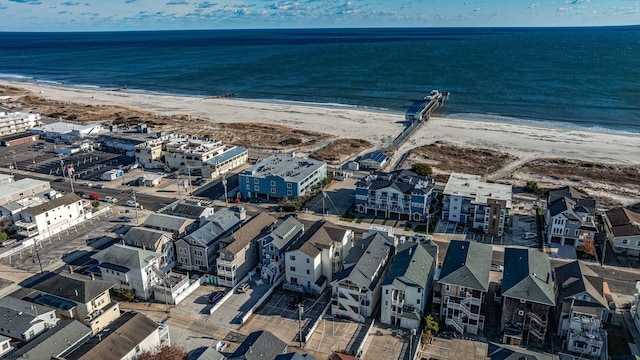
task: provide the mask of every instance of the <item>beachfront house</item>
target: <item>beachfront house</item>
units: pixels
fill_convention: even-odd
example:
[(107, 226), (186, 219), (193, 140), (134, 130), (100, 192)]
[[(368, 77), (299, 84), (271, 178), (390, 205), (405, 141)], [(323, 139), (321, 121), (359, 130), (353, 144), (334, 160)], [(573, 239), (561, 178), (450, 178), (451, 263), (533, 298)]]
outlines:
[(227, 236), (239, 228), (246, 219), (246, 212), (244, 208), (238, 205), (231, 208), (225, 208), (221, 209), (204, 221), (203, 225), (188, 235), (176, 241), (175, 242), (176, 253), (179, 267), (186, 270), (196, 270), (206, 272), (210, 272), (216, 268), (216, 261), (220, 247), (219, 240)]
[(294, 215), (290, 215), (283, 219), (280, 219), (275, 223), (267, 234), (258, 240), (260, 256), (261, 272), (262, 277), (272, 282), (274, 282), (282, 277), (285, 272), (285, 263), (284, 254), (293, 242), (299, 238), (304, 232), (304, 226)]
[(502, 307), (501, 328), (503, 332), (503, 343), (517, 345), (524, 343), (529, 344), (534, 341), (544, 342), (549, 322), (550, 311), (555, 305), (555, 293), (550, 264), (548, 255), (535, 249), (515, 248), (506, 248), (504, 252), (504, 267), (502, 287)]
[(293, 156), (277, 155), (273, 155), (238, 174), (239, 182), (239, 190), (243, 198), (251, 198), (262, 196), (280, 198), (286, 197), (293, 198), (309, 193), (313, 187), (321, 183), (327, 177), (327, 167), (326, 163), (312, 159), (300, 158)]
[(637, 257), (640, 256), (640, 213), (635, 212), (625, 208), (619, 207), (606, 211), (603, 217), (604, 226), (608, 241), (610, 242), (615, 253)]
[(370, 174), (356, 183), (355, 198), (355, 209), (358, 213), (380, 215), (386, 218), (408, 219), (416, 221), (428, 221), (430, 214), (430, 205), (433, 199), (434, 179), (420, 176), (409, 170), (397, 170), (391, 172)]
[(172, 236), (169, 232), (142, 227), (131, 227), (122, 240), (126, 245), (152, 251), (158, 253), (162, 256), (160, 260), (159, 267), (163, 272), (165, 272), (174, 267), (176, 263), (175, 249)]
[(451, 173), (443, 192), (441, 220), (462, 224), (468, 228), (481, 230), (486, 234), (496, 236), (503, 236), (505, 226), (508, 221), (509, 212), (512, 207), (512, 189), (511, 185), (482, 182), (480, 176), (456, 173)]
[(264, 212), (261, 212), (244, 223), (241, 228), (228, 236), (220, 240), (221, 247), (218, 253), (218, 257), (216, 261), (219, 284), (223, 286), (234, 287), (257, 266), (259, 258), (257, 240), (261, 234), (266, 231), (276, 222), (276, 218)]
[(380, 321), (385, 324), (389, 324), (408, 329), (418, 329), (424, 316), (424, 310), (431, 293), (438, 254), (438, 246), (433, 241), (415, 244), (397, 253), (382, 283)]
[(55, 308), (57, 316), (62, 319), (75, 319), (90, 327), (94, 334), (106, 327), (120, 315), (118, 302), (113, 302), (108, 291), (116, 285), (112, 282), (90, 279), (74, 273), (59, 273), (30, 286), (41, 293), (33, 301), (39, 304)]
[(594, 220), (595, 216), (595, 201), (592, 196), (584, 194), (569, 186), (549, 191), (547, 202), (547, 210), (545, 214), (547, 229), (547, 242), (563, 245), (572, 245), (577, 247), (583, 242), (588, 240), (594, 241), (597, 230)]
[[(0, 298), (0, 319), (2, 319), (0, 327), (0, 334), (14, 339), (20, 341), (26, 342), (37, 336), (48, 329), (53, 327), (59, 322), (54, 309), (9, 296)], [(2, 353), (0, 348), (0, 354)]]
[(395, 237), (387, 232), (371, 231), (364, 235), (360, 243), (353, 247), (345, 259), (345, 269), (336, 274), (332, 283), (331, 314), (335, 316), (350, 319), (357, 322), (365, 322), (366, 318), (374, 316), (374, 312), (381, 295), (381, 285), (390, 261), (394, 254), (397, 245)]
[(93, 255), (92, 258), (98, 261), (98, 265), (100, 269), (103, 280), (113, 283), (116, 290), (126, 290), (133, 291), (136, 297), (146, 300), (150, 299), (153, 295), (153, 289), (154, 285), (162, 282), (164, 278), (164, 273), (160, 270), (163, 254), (131, 246), (115, 244)]
[(358, 158), (359, 168), (364, 169), (381, 169), (387, 164), (388, 160), (387, 155), (378, 151), (374, 151), (366, 154)]
[(435, 306), (439, 305), (439, 312), (440, 320), (444, 319), (445, 324), (452, 326), (459, 334), (468, 333), (476, 335), (484, 329), (485, 316), (481, 314), (481, 308), (489, 288), (490, 265), (492, 258), (492, 247), (484, 244), (457, 240), (451, 240), (434, 288), (433, 302)]
[(610, 321), (613, 314), (608, 306), (610, 295), (607, 283), (582, 262), (575, 261), (555, 268), (555, 286), (557, 297), (555, 314), (556, 314), (557, 333), (563, 341), (564, 349), (576, 355), (588, 358), (594, 357), (601, 358), (607, 358), (605, 342), (607, 338), (607, 331), (602, 327), (604, 323)]

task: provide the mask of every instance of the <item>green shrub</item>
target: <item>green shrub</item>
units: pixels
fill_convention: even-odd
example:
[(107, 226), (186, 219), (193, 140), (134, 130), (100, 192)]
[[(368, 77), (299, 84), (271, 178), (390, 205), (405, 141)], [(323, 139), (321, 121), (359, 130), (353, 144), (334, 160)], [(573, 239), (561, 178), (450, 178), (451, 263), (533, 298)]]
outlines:
[(417, 163), (412, 165), (412, 171), (419, 175), (424, 176), (428, 176), (432, 175), (432, 169), (430, 165), (425, 163)]
[(280, 142), (280, 145), (285, 146), (293, 145), (297, 145), (302, 143), (302, 140), (298, 138), (290, 138)]

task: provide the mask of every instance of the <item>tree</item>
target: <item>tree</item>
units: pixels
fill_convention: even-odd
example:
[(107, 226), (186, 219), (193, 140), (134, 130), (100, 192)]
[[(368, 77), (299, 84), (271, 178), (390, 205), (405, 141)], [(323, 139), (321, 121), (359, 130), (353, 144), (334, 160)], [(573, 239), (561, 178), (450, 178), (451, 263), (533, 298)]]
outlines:
[(429, 343), (434, 334), (438, 332), (439, 330), (439, 323), (434, 319), (432, 315), (429, 315), (424, 318), (425, 325), (425, 329), (422, 335), (422, 343), (425, 344)]
[(186, 358), (188, 354), (186, 351), (181, 348), (169, 345), (166, 345), (151, 351), (146, 351), (140, 354), (136, 359), (139, 360), (182, 360)]
[(8, 238), (8, 234), (6, 232), (2, 231), (1, 233), (0, 231), (0, 243), (1, 243), (7, 240)]
[(412, 169), (416, 174), (423, 176), (430, 176), (432, 173), (432, 169), (430, 165), (425, 163), (415, 163), (417, 164), (413, 164)]
[(592, 256), (596, 255), (595, 254), (596, 248), (595, 243), (593, 240), (587, 239), (582, 242), (582, 244), (577, 248), (582, 251), (586, 254)]
[(538, 193), (539, 191), (539, 187), (536, 181), (527, 181), (527, 183), (525, 187), (524, 186), (524, 191), (528, 193)]

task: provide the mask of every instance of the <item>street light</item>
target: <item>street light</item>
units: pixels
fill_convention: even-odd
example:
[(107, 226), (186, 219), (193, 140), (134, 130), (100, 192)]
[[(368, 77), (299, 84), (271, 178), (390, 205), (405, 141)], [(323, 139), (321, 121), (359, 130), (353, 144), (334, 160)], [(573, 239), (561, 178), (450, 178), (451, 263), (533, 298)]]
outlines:
[(410, 359), (414, 357), (412, 357), (413, 349), (413, 339), (416, 335), (417, 332), (415, 328), (412, 328), (410, 332), (410, 340), (409, 357)]
[(301, 350), (302, 348), (302, 325), (301, 327), (302, 321), (302, 316), (304, 309), (302, 303), (300, 303), (298, 304), (299, 322), (299, 340)]
[(228, 207), (228, 203), (227, 188), (227, 181), (225, 176), (223, 175), (222, 179), (222, 183), (224, 188), (225, 206), (226, 207)]

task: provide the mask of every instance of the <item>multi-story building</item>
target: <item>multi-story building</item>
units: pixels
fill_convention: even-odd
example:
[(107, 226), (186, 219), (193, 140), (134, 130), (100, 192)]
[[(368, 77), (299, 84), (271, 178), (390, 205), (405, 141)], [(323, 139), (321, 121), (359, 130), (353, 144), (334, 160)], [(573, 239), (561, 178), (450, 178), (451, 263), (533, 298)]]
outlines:
[(334, 275), (344, 269), (346, 257), (353, 245), (354, 235), (352, 230), (342, 228), (329, 222), (319, 221), (310, 226), (300, 238), (292, 244), (285, 254), (285, 280), (283, 287), (288, 290), (315, 295), (320, 295), (333, 280)]
[(374, 316), (374, 311), (380, 298), (382, 280), (385, 276), (389, 261), (395, 252), (396, 242), (394, 237), (382, 232), (372, 231), (361, 240), (362, 245), (352, 248), (345, 261), (345, 269), (337, 274), (331, 283), (332, 289), (331, 312), (334, 316), (351, 319), (357, 322), (365, 322), (366, 318)]
[(286, 354), (288, 345), (270, 332), (265, 330), (260, 330), (249, 334), (236, 350), (230, 355), (229, 360), (277, 359), (279, 359), (278, 355)]
[(0, 186), (0, 205), (4, 205), (13, 202), (32, 196), (52, 190), (48, 181), (37, 180), (30, 178), (26, 178), (15, 181), (11, 181)]
[(136, 297), (146, 300), (150, 299), (153, 295), (154, 285), (162, 282), (164, 276), (160, 269), (163, 255), (156, 252), (126, 245), (115, 244), (93, 255), (92, 258), (98, 261), (98, 265), (100, 269), (103, 280), (113, 283), (116, 290), (130, 290), (134, 292)]
[(130, 312), (125, 312), (106, 329), (83, 344), (64, 358), (68, 360), (118, 359), (127, 360), (136, 360), (140, 354), (146, 352), (156, 352), (163, 346), (170, 345), (169, 331), (168, 327), (150, 319), (142, 313)]
[(606, 347), (604, 344), (608, 336), (602, 325), (611, 319), (613, 314), (610, 310), (607, 291), (607, 283), (584, 264), (578, 261), (574, 261), (555, 268), (555, 287), (557, 296), (556, 307), (556, 323), (558, 324), (557, 333), (563, 341), (565, 350), (584, 358), (589, 358), (593, 357), (607, 359)]
[(424, 310), (431, 292), (438, 254), (438, 245), (430, 241), (412, 245), (396, 254), (382, 284), (380, 321), (385, 324), (390, 324), (409, 329), (418, 329), (424, 316)]
[(201, 172), (203, 178), (217, 178), (234, 169), (236, 169), (244, 165), (248, 159), (248, 151), (247, 149), (235, 146), (228, 146), (212, 158), (203, 162)]
[(549, 191), (547, 203), (547, 210), (545, 214), (547, 227), (547, 242), (558, 243), (561, 245), (573, 245), (577, 247), (584, 241), (589, 240), (594, 241), (597, 230), (594, 222), (595, 214), (595, 201), (592, 196), (583, 194), (571, 187), (567, 186), (559, 189)]
[(194, 220), (178, 216), (156, 213), (154, 213), (149, 215), (142, 225), (145, 227), (171, 233), (174, 239), (178, 239), (195, 229)]
[(259, 236), (276, 222), (275, 218), (266, 213), (262, 212), (243, 223), (242, 227), (227, 237), (220, 240), (221, 248), (216, 262), (217, 266), (217, 273), (219, 284), (223, 286), (234, 287), (252, 270), (257, 266), (259, 258), (257, 240)]
[(79, 346), (91, 338), (93, 334), (90, 328), (76, 320), (62, 320), (54, 327), (46, 330), (45, 332), (17, 350), (7, 356), (7, 358), (22, 360), (45, 359), (65, 359), (67, 355)]
[(0, 298), (0, 318), (3, 322), (0, 326), (0, 335), (5, 335), (16, 340), (25, 342), (40, 334), (49, 328), (53, 327), (57, 324), (59, 319), (56, 317), (55, 310), (47, 307), (30, 302), (18, 299), (10, 296)]
[(603, 217), (607, 239), (611, 243), (613, 250), (616, 254), (621, 254), (633, 256), (640, 256), (640, 214), (625, 208), (619, 207), (607, 211)]
[(476, 335), (484, 328), (485, 316), (481, 314), (481, 307), (485, 300), (486, 293), (489, 289), (489, 278), (492, 255), (492, 247), (484, 244), (457, 240), (451, 240), (442, 267), (437, 275), (438, 282), (434, 286), (433, 305), (439, 307), (439, 314), (446, 324), (451, 326), (460, 333), (468, 333)]
[(284, 254), (292, 243), (300, 237), (304, 232), (304, 226), (294, 215), (290, 215), (283, 219), (279, 219), (272, 227), (268, 234), (258, 240), (260, 255), (261, 273), (262, 277), (274, 282), (281, 278), (285, 272), (285, 258)]
[(165, 272), (174, 267), (176, 263), (175, 249), (171, 233), (154, 229), (141, 227), (131, 227), (122, 239), (126, 245), (143, 249), (155, 252), (161, 255), (161, 258), (158, 267), (164, 272)]
[(36, 303), (54, 308), (58, 317), (62, 319), (76, 319), (89, 326), (94, 334), (106, 327), (120, 315), (118, 303), (111, 300), (109, 290), (114, 287), (114, 283), (105, 281), (91, 279), (75, 274), (59, 273), (32, 286), (32, 288), (43, 293), (34, 299)]
[(321, 183), (327, 177), (327, 167), (325, 162), (314, 160), (282, 155), (273, 155), (238, 174), (239, 178), (239, 188), (241, 195), (245, 198), (250, 198), (260, 196), (274, 197), (279, 198), (286, 197), (291, 198), (303, 195), (311, 191), (311, 188)]
[(548, 255), (535, 249), (517, 248), (506, 248), (504, 254), (504, 269), (502, 287), (502, 307), (501, 328), (504, 332), (503, 339), (504, 344), (520, 345), (523, 341), (528, 344), (534, 341), (544, 342), (549, 322), (550, 311), (555, 305), (555, 297), (554, 284), (551, 275), (551, 269)]
[(29, 237), (35, 236), (41, 234), (54, 234), (60, 231), (60, 228), (67, 228), (84, 219), (90, 218), (92, 214), (90, 210), (86, 209), (88, 202), (82, 199), (73, 193), (68, 193), (58, 198), (55, 198), (43, 203), (22, 210), (13, 218), (20, 219), (13, 222), (19, 234)]
[(387, 218), (404, 218), (416, 221), (423, 221), (428, 220), (430, 213), (430, 205), (433, 198), (434, 179), (420, 176), (409, 170), (397, 170), (392, 172), (371, 174), (356, 183), (355, 198), (355, 208), (357, 212), (366, 214), (371, 212), (377, 216), (381, 214)]
[(482, 182), (480, 176), (456, 173), (452, 173), (443, 192), (442, 220), (459, 223), (474, 229), (480, 229), (487, 235), (502, 236), (508, 220), (509, 212), (512, 207), (512, 189), (511, 185)]
[(194, 220), (201, 219), (205, 219), (211, 216), (216, 212), (213, 206), (207, 206), (200, 203), (195, 203), (189, 202), (182, 200), (177, 203), (173, 204), (166, 212), (170, 215), (183, 217)]
[(241, 206), (234, 206), (234, 207), (221, 209), (205, 221), (204, 224), (190, 234), (180, 239), (175, 241), (178, 266), (186, 270), (196, 270), (206, 272), (210, 272), (216, 268), (216, 261), (220, 246), (219, 241), (238, 229), (246, 219), (246, 210)]
[(41, 114), (18, 112), (8, 112), (0, 111), (0, 136), (4, 136), (27, 131), (32, 128), (40, 124)]

